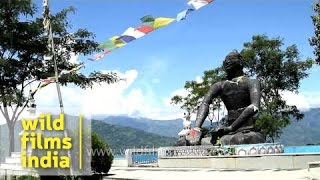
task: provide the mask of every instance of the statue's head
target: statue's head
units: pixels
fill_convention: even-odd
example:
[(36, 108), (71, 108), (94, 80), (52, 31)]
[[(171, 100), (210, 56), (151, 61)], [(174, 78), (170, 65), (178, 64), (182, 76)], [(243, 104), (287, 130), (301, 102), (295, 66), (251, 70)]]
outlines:
[(229, 53), (226, 57), (223, 63), (223, 67), (227, 73), (228, 74), (233, 74), (240, 71), (242, 72), (243, 68), (243, 65), (242, 58), (241, 54), (236, 51), (232, 51), (234, 52)]

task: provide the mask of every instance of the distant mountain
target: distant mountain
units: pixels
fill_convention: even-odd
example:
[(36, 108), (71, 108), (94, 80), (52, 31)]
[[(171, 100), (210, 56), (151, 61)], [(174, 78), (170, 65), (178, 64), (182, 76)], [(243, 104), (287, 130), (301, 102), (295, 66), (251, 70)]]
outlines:
[(160, 136), (160, 135), (150, 133), (140, 130), (135, 129), (128, 127), (123, 127), (116, 125), (111, 125), (101, 121), (93, 120), (92, 121), (92, 131), (96, 132), (99, 135), (104, 139), (106, 140), (109, 145), (112, 149), (121, 150), (119, 149), (124, 150), (128, 148), (148, 148), (157, 147), (172, 146), (177, 140), (177, 138)]
[[(124, 127), (129, 127), (145, 131), (151, 133), (157, 134), (162, 136), (171, 137), (178, 137), (178, 133), (183, 129), (182, 119), (168, 120), (154, 120), (146, 118), (134, 118), (123, 116), (113, 116), (105, 117), (99, 116), (100, 120), (109, 124), (118, 125)], [(209, 121), (205, 121), (204, 126), (210, 126), (210, 122)]]
[(129, 127), (141, 130), (147, 132), (157, 134), (162, 136), (171, 137), (177, 137), (177, 134), (181, 131), (182, 127), (182, 120), (153, 120), (145, 118), (133, 118), (122, 116), (111, 116), (104, 118), (102, 121), (109, 124), (122, 126), (123, 127)]
[(310, 111), (304, 112), (304, 119), (297, 122), (298, 121), (293, 121), (290, 125), (283, 129), (283, 133), (280, 138), (280, 142), (282, 142), (286, 145), (297, 145), (316, 144), (320, 144), (320, 108), (317, 108), (313, 109), (308, 110)]
[[(316, 144), (320, 144), (320, 108), (315, 108), (303, 113), (306, 114), (305, 115), (303, 120), (298, 121), (298, 122), (294, 120), (289, 126), (283, 129), (283, 133), (278, 141), (282, 142), (286, 145), (297, 145)], [(157, 134), (162, 136), (173, 137), (177, 137), (178, 132), (182, 130), (182, 119), (172, 120), (153, 120), (145, 118), (133, 118), (122, 116), (111, 116), (107, 117), (99, 116), (100, 120), (109, 124), (118, 125), (124, 127), (129, 127)], [(204, 126), (210, 127), (210, 122), (205, 120)]]

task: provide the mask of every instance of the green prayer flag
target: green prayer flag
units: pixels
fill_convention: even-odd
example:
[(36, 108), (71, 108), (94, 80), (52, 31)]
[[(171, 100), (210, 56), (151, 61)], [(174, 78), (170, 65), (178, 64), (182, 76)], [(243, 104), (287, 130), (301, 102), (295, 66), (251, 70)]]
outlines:
[(155, 20), (151, 15), (147, 15), (145, 16), (144, 16), (141, 18), (139, 19), (144, 23), (149, 23), (154, 21)]
[(112, 50), (116, 48), (114, 44), (111, 40), (107, 40), (109, 41), (106, 41), (102, 43), (97, 47), (100, 49), (106, 50), (104, 49)]

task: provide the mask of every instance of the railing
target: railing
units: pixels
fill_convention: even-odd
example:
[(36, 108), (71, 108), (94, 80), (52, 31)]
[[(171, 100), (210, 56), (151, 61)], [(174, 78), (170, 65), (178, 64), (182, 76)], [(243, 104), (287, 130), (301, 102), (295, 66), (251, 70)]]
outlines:
[(126, 157), (128, 161), (128, 166), (157, 166), (158, 158), (158, 149), (154, 148), (149, 148), (151, 149), (127, 149), (126, 152)]
[(125, 155), (126, 153), (126, 159), (129, 167), (134, 166), (158, 166), (158, 158), (164, 158), (187, 157), (194, 157), (217, 156), (226, 156), (235, 155), (239, 156), (267, 154), (276, 154), (283, 153), (284, 146), (279, 143), (264, 143), (262, 144), (249, 144), (245, 145), (223, 146), (214, 146), (210, 145), (196, 146), (187, 146), (165, 147), (160, 148), (138, 149), (127, 149)]
[(207, 145), (201, 146), (189, 146), (167, 147), (159, 148), (158, 150), (159, 154), (159, 158), (182, 157), (189, 157), (194, 156), (192, 157), (213, 156), (221, 156), (236, 155), (240, 156), (245, 155), (271, 154), (276, 154), (283, 153), (283, 149), (284, 147), (282, 144), (278, 143), (264, 143), (260, 144), (246, 144), (242, 145), (218, 146)]

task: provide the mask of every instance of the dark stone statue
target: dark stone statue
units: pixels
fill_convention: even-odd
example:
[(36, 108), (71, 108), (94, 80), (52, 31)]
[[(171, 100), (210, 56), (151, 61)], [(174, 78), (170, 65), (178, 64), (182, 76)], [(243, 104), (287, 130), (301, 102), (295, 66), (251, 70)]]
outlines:
[[(227, 74), (227, 80), (215, 83), (210, 89), (199, 108), (198, 109), (195, 126), (186, 138), (186, 145), (215, 144), (217, 139), (220, 138), (221, 144), (225, 145), (248, 144), (253, 144), (266, 142), (264, 136), (255, 129), (255, 121), (256, 121), (259, 109), (261, 92), (260, 91), (260, 84), (257, 80), (246, 77), (243, 72), (242, 57), (238, 52), (231, 52), (226, 57), (223, 63), (223, 66)], [(215, 97), (220, 97), (224, 103), (224, 104), (229, 114), (225, 118), (225, 123), (223, 126), (213, 129), (209, 132), (205, 133), (201, 127), (209, 112), (209, 106)]]

